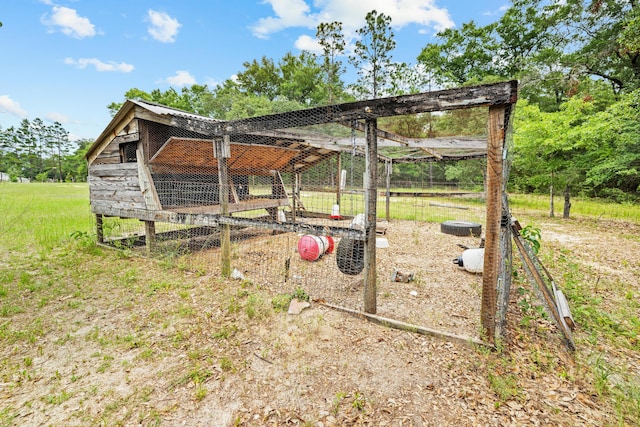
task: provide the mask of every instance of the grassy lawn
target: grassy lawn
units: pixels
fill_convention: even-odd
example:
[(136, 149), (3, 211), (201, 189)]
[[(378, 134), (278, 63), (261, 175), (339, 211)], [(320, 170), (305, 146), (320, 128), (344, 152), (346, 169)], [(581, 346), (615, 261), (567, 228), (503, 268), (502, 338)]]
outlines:
[(40, 183), (22, 184), (0, 183), (0, 247), (8, 251), (24, 253), (37, 253), (50, 251), (69, 238), (74, 231), (91, 232), (93, 225), (93, 219), (90, 212), (88, 188), (87, 183), (78, 183), (52, 184)]

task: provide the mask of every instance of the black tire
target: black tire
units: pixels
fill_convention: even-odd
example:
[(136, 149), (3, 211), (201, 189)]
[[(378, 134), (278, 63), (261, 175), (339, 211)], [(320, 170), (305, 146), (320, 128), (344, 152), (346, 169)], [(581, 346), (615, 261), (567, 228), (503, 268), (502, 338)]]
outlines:
[(480, 237), (482, 230), (482, 225), (474, 222), (466, 221), (450, 220), (452, 221), (446, 221), (441, 223), (441, 233), (448, 234), (456, 236), (467, 236)]
[(351, 238), (343, 237), (337, 245), (336, 254), (336, 260), (338, 268), (343, 274), (352, 275), (358, 275), (364, 270), (364, 240), (356, 240)]

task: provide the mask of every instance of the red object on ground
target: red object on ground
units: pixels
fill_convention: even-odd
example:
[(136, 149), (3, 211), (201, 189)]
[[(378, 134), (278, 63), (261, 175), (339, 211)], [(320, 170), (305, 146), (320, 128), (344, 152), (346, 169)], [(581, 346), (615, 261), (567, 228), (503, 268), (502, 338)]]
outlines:
[(309, 261), (317, 261), (322, 255), (330, 253), (334, 250), (335, 244), (331, 236), (322, 236), (308, 235), (308, 234), (301, 237), (298, 243), (298, 251), (302, 259)]

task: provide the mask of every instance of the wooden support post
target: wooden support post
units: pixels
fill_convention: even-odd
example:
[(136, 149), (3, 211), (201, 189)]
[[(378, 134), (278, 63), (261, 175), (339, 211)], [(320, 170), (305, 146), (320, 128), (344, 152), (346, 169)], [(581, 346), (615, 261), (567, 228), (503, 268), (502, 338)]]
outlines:
[(341, 199), (341, 183), (342, 173), (341, 175), (342, 160), (341, 162), (342, 157), (340, 152), (338, 152), (337, 159), (336, 181), (336, 204), (340, 205)]
[(292, 212), (292, 221), (294, 224), (297, 220), (296, 215), (297, 217), (297, 211), (299, 207), (300, 193), (300, 183), (301, 177), (299, 173), (295, 173), (293, 177), (293, 189)]
[(385, 163), (386, 181), (386, 204), (385, 208), (386, 212), (386, 219), (389, 223), (390, 219), (390, 182), (392, 171), (392, 165), (391, 161), (386, 161)]
[(146, 247), (147, 251), (152, 251), (155, 245), (156, 240), (155, 223), (154, 221), (144, 221), (145, 229), (145, 239)]
[(497, 304), (497, 292), (496, 288), (499, 275), (499, 252), (500, 226), (502, 211), (502, 195), (503, 155), (505, 132), (505, 117), (506, 109), (505, 105), (498, 105), (489, 107), (487, 154), (487, 181), (485, 243), (481, 305), (481, 324), (485, 338), (491, 343), (495, 343)]
[[(214, 154), (217, 158), (218, 164), (219, 198), (220, 201), (221, 215), (225, 216), (229, 216), (229, 178), (227, 166), (227, 160), (230, 156), (230, 139), (229, 135), (224, 135), (223, 139), (217, 138), (214, 141)], [(230, 224), (221, 224), (220, 240), (221, 254), (221, 275), (224, 277), (229, 277), (231, 273), (231, 253), (230, 230)]]
[(104, 243), (103, 224), (103, 216), (100, 214), (96, 214), (96, 229), (97, 243), (101, 243), (100, 244)]
[(376, 136), (377, 123), (377, 119), (367, 119), (365, 124), (366, 128), (366, 142), (367, 140), (366, 161), (365, 213), (366, 221), (365, 225), (366, 231), (365, 239), (364, 268), (364, 312), (371, 314), (375, 314), (377, 310), (376, 296), (377, 292), (376, 285), (377, 278), (376, 263), (376, 227), (377, 205), (377, 134)]

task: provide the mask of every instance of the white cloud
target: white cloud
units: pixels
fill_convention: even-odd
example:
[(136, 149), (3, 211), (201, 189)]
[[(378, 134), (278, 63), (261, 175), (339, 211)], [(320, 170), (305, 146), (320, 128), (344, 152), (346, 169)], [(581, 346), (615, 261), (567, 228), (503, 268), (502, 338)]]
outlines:
[(289, 27), (307, 27), (311, 28), (316, 27), (317, 17), (310, 14), (310, 8), (305, 0), (263, 0), (263, 3), (270, 4), (276, 16), (259, 19), (257, 23), (251, 27), (254, 35), (260, 38), (268, 38), (269, 34), (274, 33)]
[(175, 75), (170, 77), (166, 78), (166, 82), (173, 86), (177, 86), (180, 87), (189, 85), (193, 85), (197, 83), (195, 79), (188, 71), (178, 70)]
[(322, 47), (315, 38), (311, 37), (307, 35), (302, 35), (297, 39), (295, 43), (295, 47), (300, 50), (303, 50), (316, 53), (322, 53), (323, 51)]
[(88, 18), (79, 16), (76, 10), (70, 8), (58, 6), (53, 6), (50, 17), (45, 15), (42, 19), (42, 23), (51, 27), (58, 27), (63, 34), (79, 39), (87, 37), (92, 37), (96, 35), (95, 27)]
[(6, 95), (0, 95), (0, 113), (7, 113), (16, 116), (20, 118), (27, 118), (27, 112), (23, 109), (21, 107), (19, 103), (13, 100), (10, 96)]
[(149, 34), (156, 40), (165, 43), (171, 43), (175, 41), (179, 29), (182, 25), (174, 18), (170, 17), (167, 13), (152, 10), (148, 10), (148, 19), (150, 23), (148, 30)]
[(94, 66), (97, 72), (119, 72), (128, 73), (134, 70), (135, 67), (133, 65), (125, 63), (118, 63), (111, 61), (107, 63), (103, 62), (96, 58), (86, 58), (74, 59), (69, 57), (64, 60), (65, 64), (71, 65), (75, 66), (80, 69), (84, 69), (90, 66)]
[(435, 0), (371, 0), (365, 1), (323, 0), (315, 0), (313, 3), (317, 10), (312, 12), (311, 6), (304, 0), (264, 0), (263, 2), (271, 5), (275, 16), (260, 19), (251, 28), (254, 35), (261, 38), (266, 38), (271, 34), (290, 27), (305, 27), (311, 29), (315, 29), (319, 23), (337, 21), (343, 23), (343, 31), (347, 39), (353, 36), (354, 32), (363, 25), (367, 13), (374, 9), (392, 18), (392, 27), (399, 28), (411, 24), (432, 28), (438, 31), (447, 28), (453, 27), (454, 23), (447, 9), (438, 7)]
[(62, 124), (68, 123), (69, 122), (69, 118), (65, 115), (60, 113), (55, 112), (51, 112), (46, 114), (45, 118), (48, 120), (52, 122), (58, 122)]
[(486, 16), (496, 16), (500, 15), (508, 10), (510, 6), (506, 4), (501, 6), (496, 10), (491, 10), (483, 12), (483, 15)]
[(206, 84), (210, 89), (216, 87), (222, 83), (221, 81), (215, 78), (211, 77), (207, 77), (205, 80), (204, 84)]

